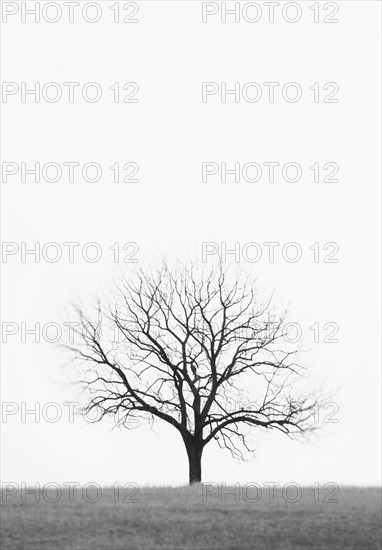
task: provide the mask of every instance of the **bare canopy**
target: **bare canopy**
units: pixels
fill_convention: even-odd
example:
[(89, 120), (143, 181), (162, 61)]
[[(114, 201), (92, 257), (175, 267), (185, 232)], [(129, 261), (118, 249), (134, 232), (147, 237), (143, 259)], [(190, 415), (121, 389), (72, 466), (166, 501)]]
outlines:
[[(231, 278), (221, 264), (215, 271), (195, 268), (179, 268), (173, 271), (165, 265), (156, 272), (148, 274), (141, 270), (119, 284), (113, 306), (98, 304), (98, 321), (92, 323), (82, 311), (77, 309), (81, 326), (77, 332), (76, 342), (67, 346), (86, 367), (85, 381), (90, 391), (86, 411), (98, 409), (100, 419), (107, 415), (117, 416), (119, 423), (128, 428), (136, 425), (137, 419), (161, 420), (171, 425), (180, 433), (187, 451), (190, 483), (201, 481), (201, 460), (204, 447), (213, 440), (239, 458), (243, 458), (243, 451), (250, 450), (247, 437), (250, 428), (277, 430), (291, 436), (304, 433), (312, 428), (312, 419), (317, 401), (309, 394), (296, 394), (296, 381), (301, 378), (304, 369), (295, 362), (296, 352), (284, 338), (285, 317), (275, 315), (270, 303), (259, 300), (256, 286), (237, 274)], [(114, 330), (114, 338), (106, 338), (103, 328), (107, 325), (110, 335), (110, 323)]]

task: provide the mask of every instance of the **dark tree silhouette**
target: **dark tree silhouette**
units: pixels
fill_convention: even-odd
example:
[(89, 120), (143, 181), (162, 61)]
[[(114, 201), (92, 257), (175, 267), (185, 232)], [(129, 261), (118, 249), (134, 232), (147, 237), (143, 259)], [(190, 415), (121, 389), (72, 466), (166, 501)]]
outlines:
[[(141, 270), (131, 279), (122, 281), (118, 286), (118, 296), (113, 306), (104, 308), (98, 302), (98, 322), (92, 324), (82, 311), (77, 309), (81, 324), (75, 343), (68, 346), (77, 359), (87, 363), (85, 381), (90, 391), (90, 398), (86, 406), (87, 411), (100, 410), (99, 419), (107, 415), (117, 416), (119, 423), (128, 428), (142, 418), (152, 421), (159, 419), (172, 425), (181, 435), (188, 455), (190, 483), (202, 481), (201, 460), (204, 447), (215, 439), (221, 447), (228, 448), (235, 457), (244, 458), (243, 451), (252, 451), (248, 443), (248, 428), (275, 429), (292, 436), (312, 430), (312, 419), (317, 401), (311, 394), (296, 394), (296, 380), (302, 377), (304, 369), (295, 363), (295, 352), (284, 338), (285, 316), (276, 316), (271, 309), (270, 302), (261, 304), (254, 285), (245, 281), (237, 274), (231, 280), (221, 264), (216, 271), (200, 271), (196, 268), (171, 270), (165, 265), (157, 273), (148, 275)], [(105, 339), (103, 328), (111, 323), (114, 329), (114, 339)]]

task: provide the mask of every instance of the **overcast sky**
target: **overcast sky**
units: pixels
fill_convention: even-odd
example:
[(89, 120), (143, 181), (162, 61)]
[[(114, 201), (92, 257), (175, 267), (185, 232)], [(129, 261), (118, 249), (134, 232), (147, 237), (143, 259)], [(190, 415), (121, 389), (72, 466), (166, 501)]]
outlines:
[[(300, 2), (301, 19), (291, 24), (276, 10), (273, 24), (262, 1), (257, 23), (247, 22), (256, 12), (239, 13), (239, 22), (221, 22), (221, 6), (202, 23), (202, 2), (142, 2), (119, 15), (139, 19), (139, 23), (113, 23), (112, 2), (103, 2), (100, 21), (89, 24), (78, 11), (72, 24), (65, 10), (58, 22), (23, 20), (21, 11), (9, 16), (3, 26), (2, 46), (3, 82), (10, 83), (3, 98), (3, 144), (2, 219), (3, 261), (2, 314), (3, 343), (2, 360), (3, 439), (2, 480), (20, 482), (74, 481), (107, 484), (120, 481), (154, 484), (177, 484), (187, 482), (186, 454), (179, 434), (171, 428), (157, 424), (154, 433), (146, 425), (133, 432), (112, 430), (113, 421), (90, 425), (78, 415), (72, 423), (67, 404), (79, 401), (70, 369), (61, 368), (66, 359), (58, 347), (24, 331), (50, 322), (59, 324), (65, 337), (65, 323), (75, 318), (66, 312), (71, 301), (89, 304), (92, 296), (108, 288), (115, 273), (128, 273), (136, 264), (122, 263), (122, 259), (137, 259), (143, 266), (157, 263), (164, 256), (202, 262), (203, 242), (237, 249), (243, 269), (259, 277), (265, 291), (275, 290), (279, 307), (290, 304), (290, 320), (301, 325), (305, 363), (311, 367), (313, 383), (337, 390), (335, 423), (328, 423), (320, 436), (302, 444), (277, 435), (254, 435), (258, 448), (256, 461), (241, 465), (216, 446), (205, 448), (202, 477), (208, 481), (270, 481), (307, 483), (326, 482), (367, 485), (380, 483), (380, 293), (379, 289), (380, 119), (380, 2), (337, 1), (338, 14), (309, 11), (314, 2)], [(36, 163), (57, 163), (64, 172), (59, 182), (45, 181), (54, 173), (41, 171), (40, 184), (29, 173), (22, 182), (22, 162), (28, 170)], [(40, 103), (29, 94), (22, 103), (22, 81), (31, 89), (37, 82), (58, 84), (42, 92)], [(103, 95), (99, 102), (84, 101), (81, 91), (88, 82), (96, 82)], [(102, 168), (99, 182), (82, 181), (82, 167), (91, 162)], [(260, 181), (245, 181), (242, 168), (250, 162), (262, 167)], [(221, 182), (221, 163), (240, 164), (240, 182), (231, 175)], [(239, 96), (220, 101), (223, 81), (230, 90), (239, 82)], [(292, 162), (301, 167), (301, 179), (293, 183), (293, 166), (283, 180), (282, 167)], [(139, 182), (114, 182), (115, 162), (120, 164), (120, 180), (128, 175)], [(337, 342), (324, 342), (332, 329), (326, 323), (338, 325)], [(73, 103), (68, 101), (66, 82), (77, 82)], [(22, 252), (40, 242), (40, 259)], [(267, 162), (277, 162), (274, 182), (269, 182)], [(73, 183), (68, 180), (68, 163), (78, 162)], [(202, 181), (202, 162), (217, 173)], [(21, 413), (40, 404), (40, 419)], [(276, 82), (274, 103), (269, 101), (267, 82)], [(202, 99), (203, 82), (215, 83), (207, 89), (216, 92)], [(268, 260), (269, 242), (276, 242), (274, 263)], [(59, 89), (63, 98), (55, 103), (45, 100)], [(309, 327), (317, 323), (321, 330), (317, 343)], [(289, 261), (287, 251), (301, 253), (300, 261)], [(48, 421), (55, 408), (63, 414), (57, 422)], [(256, 165), (250, 165), (247, 180), (255, 180)], [(286, 100), (296, 91), (302, 93), (301, 101)], [(69, 246), (62, 243), (73, 243), (74, 262), (69, 261)], [(259, 248), (263, 254), (258, 262), (250, 261)], [(291, 20), (300, 15), (291, 10), (283, 14)], [(117, 82), (120, 86), (120, 102), (114, 102)], [(322, 18), (340, 19), (338, 23), (324, 23)], [(315, 171), (318, 162), (320, 182), (314, 182)], [(101, 254), (99, 261), (90, 262), (93, 253)], [(125, 96), (140, 102), (123, 103)], [(262, 98), (252, 101), (260, 87)], [(58, 249), (63, 257), (51, 261)], [(87, 179), (95, 177), (90, 166)], [(49, 413), (47, 403), (56, 403)]]

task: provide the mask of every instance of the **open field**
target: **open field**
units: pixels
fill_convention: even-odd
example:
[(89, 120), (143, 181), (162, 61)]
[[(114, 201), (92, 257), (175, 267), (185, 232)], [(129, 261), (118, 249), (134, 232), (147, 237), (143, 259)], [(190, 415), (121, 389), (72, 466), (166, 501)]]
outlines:
[[(328, 490), (316, 497), (311, 489), (303, 488), (301, 499), (296, 502), (288, 502), (280, 490), (275, 489), (273, 503), (270, 490), (263, 487), (261, 497), (253, 490), (231, 489), (232, 493), (211, 485), (178, 488), (144, 488), (115, 491), (104, 488), (96, 503), (87, 502), (98, 494), (89, 489), (85, 499), (81, 490), (63, 490), (61, 497), (56, 503), (48, 502), (58, 493), (49, 490), (41, 493), (39, 503), (33, 495), (26, 495), (25, 503), (21, 492), (2, 498), (1, 549), (6, 550), (47, 550), (57, 549), (80, 550), (114, 550), (121, 549), (136, 550), (172, 549), (299, 550), (331, 549), (336, 550), (376, 550), (381, 548), (381, 489), (342, 487), (332, 499)], [(293, 500), (296, 493), (291, 488), (287, 498)], [(324, 502), (324, 497), (334, 500), (339, 502)]]

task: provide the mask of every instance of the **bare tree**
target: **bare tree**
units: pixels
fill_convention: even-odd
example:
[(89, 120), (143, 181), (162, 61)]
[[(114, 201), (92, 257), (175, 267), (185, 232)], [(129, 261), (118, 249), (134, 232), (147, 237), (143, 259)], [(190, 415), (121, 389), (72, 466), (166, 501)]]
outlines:
[[(138, 419), (161, 420), (173, 426), (181, 435), (188, 455), (190, 483), (201, 482), (201, 463), (203, 448), (213, 440), (239, 458), (244, 458), (243, 451), (252, 451), (248, 442), (248, 428), (275, 429), (292, 437), (312, 429), (312, 418), (317, 401), (309, 393), (296, 394), (296, 380), (302, 377), (304, 369), (295, 362), (296, 351), (284, 339), (285, 318), (273, 313), (270, 303), (260, 302), (255, 286), (237, 274), (231, 279), (221, 265), (216, 271), (201, 272), (194, 268), (171, 271), (165, 264), (157, 273), (148, 275), (139, 270), (133, 279), (123, 280), (118, 286), (118, 296), (113, 305), (105, 308), (98, 303), (98, 323), (92, 323), (82, 311), (78, 310), (81, 325), (76, 342), (68, 345), (76, 358), (87, 364), (85, 381), (91, 394), (85, 410), (99, 409), (99, 420), (106, 415), (118, 416), (118, 422), (129, 429)], [(104, 324), (114, 327), (114, 338), (105, 338)]]

